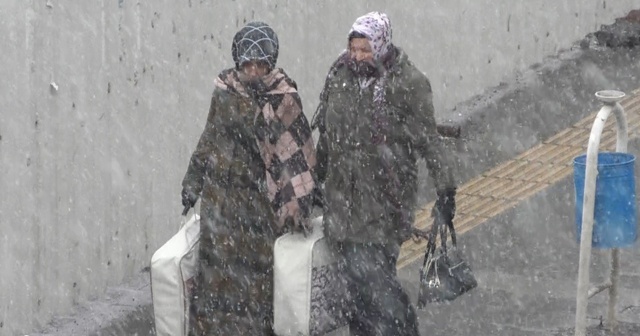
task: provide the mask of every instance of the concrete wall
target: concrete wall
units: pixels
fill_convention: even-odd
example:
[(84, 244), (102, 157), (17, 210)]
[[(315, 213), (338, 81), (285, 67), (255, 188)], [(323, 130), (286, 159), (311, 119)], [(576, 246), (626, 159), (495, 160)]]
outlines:
[(148, 264), (152, 252), (174, 233), (180, 221), (180, 181), (205, 120), (214, 75), (231, 64), (230, 39), (246, 20), (258, 19), (271, 23), (282, 41), (280, 63), (299, 84), (307, 115), (311, 117), (328, 66), (345, 45), (345, 36), (354, 18), (373, 9), (386, 11), (392, 19), (395, 40), (432, 79), (439, 119), (451, 118), (450, 108), (549, 56), (632, 9), (633, 0), (619, 0), (615, 2), (574, 0), (496, 1), (414, 1), (411, 6), (389, 1), (244, 1), (166, 0), (150, 2), (126, 0), (64, 1), (2, 1), (0, 5), (0, 48), (3, 62), (0, 68), (0, 272), (0, 335), (22, 334), (46, 324), (52, 316), (69, 314), (77, 302), (100, 297), (107, 286), (123, 282)]

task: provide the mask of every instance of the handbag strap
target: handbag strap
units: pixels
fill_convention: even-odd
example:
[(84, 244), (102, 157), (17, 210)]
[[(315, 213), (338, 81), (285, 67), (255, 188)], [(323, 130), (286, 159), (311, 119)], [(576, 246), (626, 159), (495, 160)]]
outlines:
[(435, 256), (436, 244), (436, 239), (438, 232), (438, 228), (439, 224), (435, 219), (431, 228), (428, 233), (428, 239), (425, 253), (422, 268), (421, 277), (426, 276), (427, 271), (426, 268), (428, 264), (430, 257)]
[(451, 237), (453, 247), (457, 249), (457, 239), (455, 229), (452, 222), (446, 222), (444, 221), (440, 212), (437, 208), (433, 208), (434, 221), (432, 226), (429, 231), (428, 238), (422, 269), (425, 277), (426, 275), (426, 269), (430, 257), (435, 256), (436, 244), (436, 238), (438, 234), (440, 234), (441, 240), (441, 247), (444, 254), (447, 255), (447, 248), (446, 244), (447, 240), (447, 232), (448, 230)]
[(452, 221), (448, 223), (446, 223), (446, 224), (449, 230), (452, 241), (452, 244), (454, 248), (457, 248), (457, 242), (455, 229)]
[(447, 233), (447, 229), (451, 237), (453, 247), (457, 249), (457, 238), (454, 226), (452, 221), (448, 222), (443, 219), (440, 211), (436, 208), (434, 208), (434, 226), (437, 226), (440, 234), (441, 240), (441, 246), (446, 255), (447, 247), (446, 249)]
[(434, 226), (437, 221), (438, 223), (437, 227), (440, 234), (441, 246), (442, 251), (446, 256), (447, 250), (447, 243), (446, 245), (447, 239), (447, 226), (443, 223), (439, 222), (441, 221), (434, 220)]

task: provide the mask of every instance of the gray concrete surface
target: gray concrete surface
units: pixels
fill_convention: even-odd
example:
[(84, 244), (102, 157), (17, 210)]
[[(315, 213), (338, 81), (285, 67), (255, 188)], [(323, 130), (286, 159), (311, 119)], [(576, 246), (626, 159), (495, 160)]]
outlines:
[(69, 336), (82, 335), (90, 336), (107, 335), (123, 335), (131, 336), (154, 335), (152, 315), (153, 311), (151, 298), (150, 277), (148, 270), (144, 270), (133, 276), (132, 280), (123, 285), (108, 288), (103, 296), (98, 300), (83, 303), (76, 307), (76, 313), (66, 316), (58, 316), (45, 328), (33, 333), (22, 333), (26, 335), (33, 336), (65, 335)]
[[(460, 237), (461, 244), (480, 281), (480, 288), (452, 303), (435, 306), (420, 313), (421, 327), (425, 335), (545, 335), (561, 332), (573, 324), (573, 316), (578, 247), (573, 238), (573, 200), (572, 181), (567, 180), (541, 192), (528, 201)], [(593, 95), (596, 90), (614, 88), (628, 92), (640, 86), (640, 51), (636, 49), (568, 50), (543, 65), (525, 72), (507, 84), (495, 88), (488, 93), (460, 104), (456, 109), (461, 115), (455, 122), (463, 125), (464, 137), (449, 144), (457, 153), (461, 183), (516, 155), (583, 118), (600, 107)], [(77, 309), (78, 314), (58, 320), (35, 335), (152, 335), (152, 321), (147, 272), (138, 273), (135, 284), (117, 288), (106, 300), (83, 302)], [(640, 300), (640, 291), (632, 285), (639, 279), (634, 269), (637, 252), (635, 248), (623, 253), (623, 305)], [(418, 262), (399, 272), (405, 286), (414, 297), (417, 292)], [(594, 283), (606, 273), (606, 258), (594, 251), (592, 272)], [(604, 313), (604, 295), (591, 300), (590, 316), (593, 323)], [(627, 323), (640, 322), (637, 310), (629, 308), (620, 317)], [(423, 200), (430, 200), (429, 183), (423, 183)], [(136, 304), (119, 302), (129, 297), (135, 297)], [(630, 146), (635, 152), (640, 146), (635, 141)]]
[[(327, 1), (301, 4), (289, 1), (162, 1), (151, 3), (129, 0), (89, 2), (3, 1), (0, 5), (0, 47), (3, 51), (0, 127), (0, 252), (4, 258), (0, 265), (0, 335), (22, 334), (48, 325), (52, 318), (92, 311), (84, 308), (110, 297), (107, 289), (131, 281), (150, 260), (151, 253), (175, 232), (179, 218), (179, 184), (186, 163), (203, 125), (213, 76), (229, 61), (230, 38), (245, 20), (260, 19), (272, 23), (282, 39), (281, 63), (299, 83), (307, 114), (311, 115), (326, 69), (336, 54), (344, 47), (344, 35), (355, 17), (375, 8), (389, 12), (393, 21), (395, 40), (432, 79), (439, 120), (457, 119), (475, 122), (477, 131), (468, 134), (476, 139), (453, 144), (460, 147), (462, 180), (500, 160), (526, 148), (563, 123), (547, 120), (562, 109), (564, 100), (549, 103), (545, 96), (550, 83), (529, 81), (524, 87), (538, 87), (541, 104), (532, 106), (509, 105), (501, 94), (516, 94), (511, 85), (483, 94), (483, 90), (519, 74), (534, 81), (540, 77), (527, 71), (532, 64), (540, 63), (539, 71), (554, 71), (546, 59), (601, 25), (627, 13), (636, 1), (603, 2), (535, 0), (520, 4), (509, 2), (434, 1), (403, 3), (381, 1)], [(576, 77), (585, 81), (573, 98), (589, 97), (596, 87), (627, 89), (632, 68), (607, 68), (601, 55), (584, 56), (567, 51), (562, 53), (583, 72)], [(451, 113), (453, 107), (478, 93), (480, 99)], [(565, 103), (582, 113), (583, 102)], [(535, 108), (531, 115), (521, 117), (520, 108)], [(503, 136), (515, 134), (519, 140), (514, 142)]]
[[(420, 328), (423, 335), (443, 335), (454, 336), (485, 335), (524, 336), (573, 335), (569, 329), (574, 325), (579, 246), (575, 239), (573, 180), (571, 176), (465, 234), (459, 240), (462, 252), (469, 262), (477, 277), (479, 286), (451, 303), (433, 304), (420, 311)], [(619, 320), (625, 323), (624, 327), (640, 329), (640, 289), (638, 285), (640, 278), (640, 249), (637, 245), (621, 251), (620, 295), (617, 309)], [(610, 255), (604, 250), (595, 250), (592, 254), (591, 281), (595, 286), (608, 278)], [(607, 295), (605, 291), (590, 299), (588, 313), (588, 324), (595, 328), (607, 314)], [(420, 261), (400, 271), (400, 276), (411, 297), (417, 297)], [(630, 151), (637, 156), (640, 151), (640, 142), (636, 141), (630, 144)], [(622, 333), (627, 336), (638, 335), (633, 333)], [(636, 175), (640, 170), (636, 165)]]

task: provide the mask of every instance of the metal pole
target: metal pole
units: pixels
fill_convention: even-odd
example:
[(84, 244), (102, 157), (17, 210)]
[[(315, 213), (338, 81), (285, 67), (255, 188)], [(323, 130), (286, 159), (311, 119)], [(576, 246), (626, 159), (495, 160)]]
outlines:
[(616, 120), (616, 129), (617, 137), (616, 148), (616, 152), (625, 153), (627, 152), (628, 144), (628, 126), (624, 109), (618, 101), (613, 104), (613, 110)]
[[(612, 331), (616, 331), (618, 324), (615, 309), (617, 301), (618, 289), (620, 254), (619, 249), (614, 248), (611, 253), (611, 257), (612, 261), (611, 266), (611, 275), (610, 280), (611, 286), (609, 290), (608, 321), (608, 328)], [(616, 118), (617, 132), (616, 152), (620, 152), (624, 153), (627, 152), (628, 140), (628, 127), (623, 107), (617, 101), (614, 106), (614, 113)]]
[[(596, 93), (596, 97), (605, 104), (598, 113), (592, 127), (588, 144), (586, 159), (585, 185), (584, 190), (582, 221), (580, 240), (580, 251), (578, 277), (576, 305), (575, 336), (586, 336), (586, 315), (590, 283), (589, 274), (594, 218), (595, 196), (599, 145), (602, 132), (607, 119), (613, 110), (615, 114), (617, 127), (617, 140), (616, 151), (627, 150), (627, 125), (623, 110), (618, 101), (624, 97), (624, 93), (617, 91), (601, 91)], [(615, 295), (617, 289), (613, 289)], [(610, 296), (613, 291), (610, 289)], [(614, 275), (612, 270), (612, 279)]]
[(616, 318), (615, 308), (617, 301), (618, 288), (617, 286), (618, 282), (619, 270), (619, 249), (614, 248), (611, 253), (612, 257), (611, 274), (611, 285), (609, 288), (609, 300), (608, 309), (607, 328), (612, 331), (616, 330), (618, 324)]
[(608, 289), (611, 287), (611, 283), (604, 283), (592, 288), (588, 291), (588, 297), (589, 299), (603, 291)]
[(583, 204), (582, 223), (580, 239), (580, 248), (576, 308), (576, 322), (575, 336), (586, 336), (586, 315), (588, 296), (588, 291), (590, 286), (589, 273), (591, 250), (595, 200), (595, 189), (597, 173), (598, 149), (600, 141), (600, 137), (606, 121), (612, 109), (611, 106), (603, 106), (597, 115), (592, 128), (589, 140), (586, 159), (585, 186)]

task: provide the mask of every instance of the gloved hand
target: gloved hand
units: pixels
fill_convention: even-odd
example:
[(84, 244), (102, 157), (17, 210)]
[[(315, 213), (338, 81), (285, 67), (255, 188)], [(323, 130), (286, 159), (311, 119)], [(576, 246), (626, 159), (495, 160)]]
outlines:
[(321, 187), (316, 186), (316, 187), (312, 193), (313, 201), (312, 200), (312, 205), (321, 209), (325, 208), (324, 207), (324, 196), (320, 188)]
[(181, 193), (182, 201), (182, 205), (186, 208), (192, 208), (196, 203), (199, 197), (195, 192), (188, 188), (183, 188)]
[(290, 216), (285, 219), (285, 220), (283, 228), (286, 232), (299, 233), (303, 233), (303, 234), (305, 238), (309, 232), (310, 234), (310, 228), (307, 226), (311, 223), (310, 222), (307, 218), (307, 220), (302, 220), (300, 219), (298, 223), (296, 223), (295, 216)]
[(419, 229), (415, 227), (412, 227), (411, 236), (414, 242), (416, 243), (420, 243), (421, 239), (422, 241), (423, 239), (428, 241), (429, 237), (429, 232)]
[(447, 226), (452, 227), (456, 209), (455, 198), (456, 192), (456, 188), (449, 188), (437, 191), (438, 198), (435, 203), (435, 209), (439, 212)]

